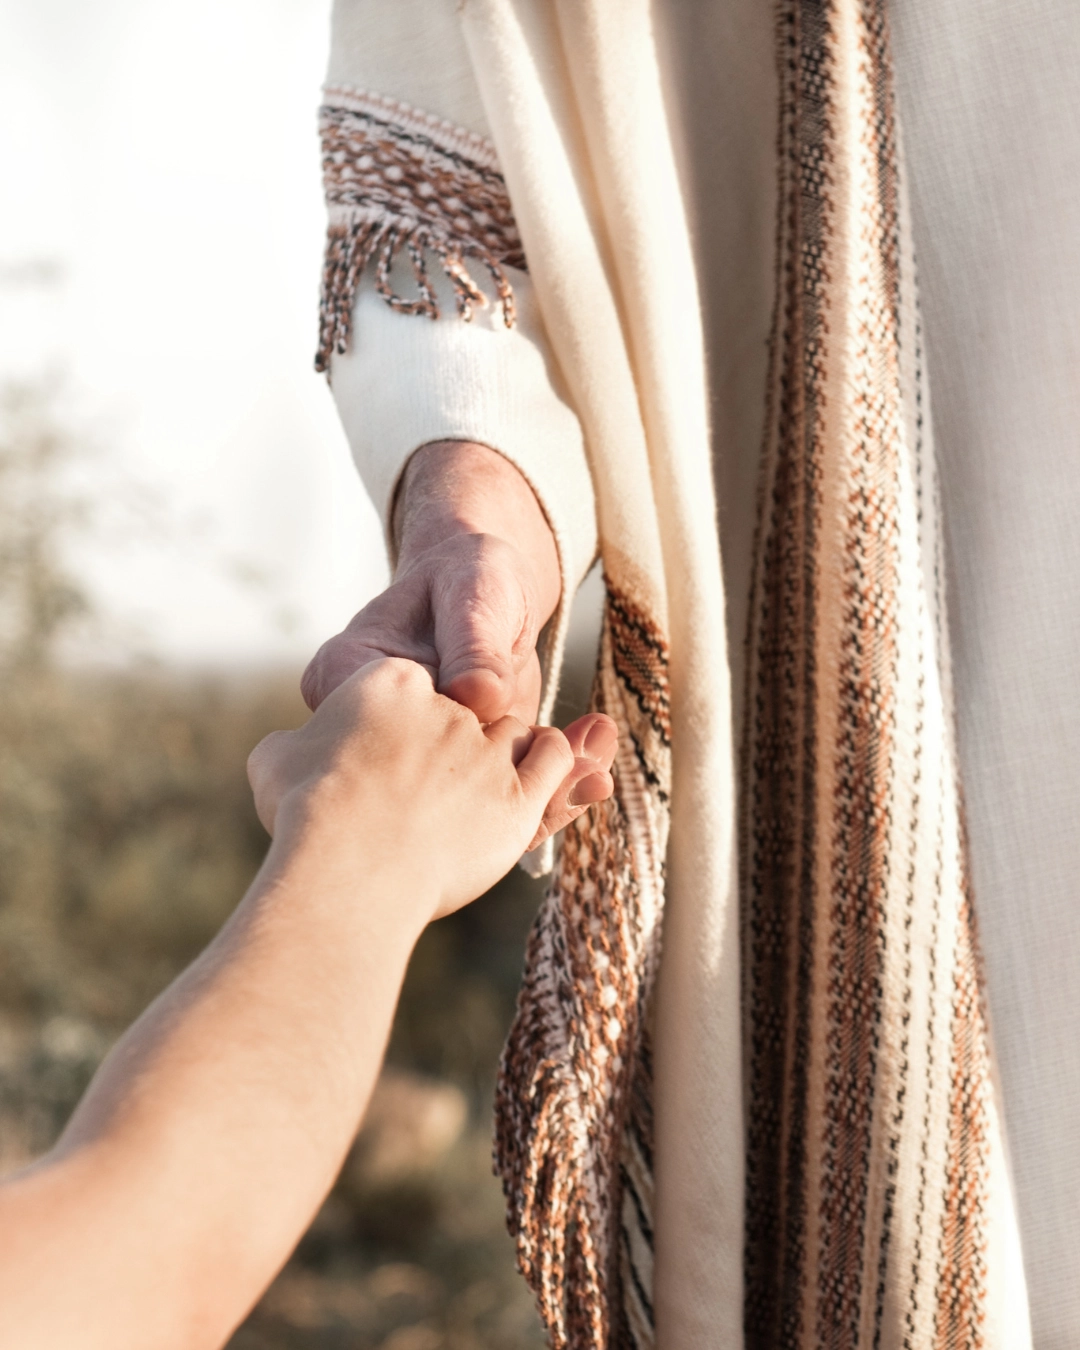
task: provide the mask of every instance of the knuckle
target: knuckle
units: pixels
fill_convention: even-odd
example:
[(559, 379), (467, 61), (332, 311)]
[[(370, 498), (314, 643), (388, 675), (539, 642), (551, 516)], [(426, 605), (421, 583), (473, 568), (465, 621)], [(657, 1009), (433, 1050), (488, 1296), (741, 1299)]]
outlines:
[(372, 663), (370, 679), (375, 686), (395, 696), (408, 697), (430, 687), (430, 678), (423, 667), (414, 661), (400, 657), (386, 657)]
[(431, 682), (423, 667), (416, 662), (405, 658), (388, 658), (394, 667), (395, 675), (403, 687), (411, 689), (416, 688), (420, 689)]
[(559, 765), (563, 767), (565, 772), (569, 772), (575, 762), (574, 754), (564, 734), (556, 728), (552, 727), (537, 728), (537, 736), (541, 739), (545, 749)]
[(275, 731), (267, 735), (253, 748), (248, 757), (246, 766), (249, 783), (255, 791), (264, 787), (280, 772), (282, 759), (293, 734), (286, 731)]
[(439, 694), (438, 699), (438, 706), (447, 728), (451, 733), (458, 734), (467, 729), (471, 731), (477, 724), (477, 719), (475, 714), (471, 709), (452, 698)]

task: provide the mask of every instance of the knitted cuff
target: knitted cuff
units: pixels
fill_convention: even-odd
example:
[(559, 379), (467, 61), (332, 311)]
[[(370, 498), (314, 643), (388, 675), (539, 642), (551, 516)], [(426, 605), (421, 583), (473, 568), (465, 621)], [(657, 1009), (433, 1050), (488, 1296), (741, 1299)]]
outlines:
[(331, 387), (356, 464), (390, 539), (390, 516), (397, 484), (410, 455), (423, 444), (443, 440), (467, 440), (487, 445), (507, 457), (530, 483), (552, 528), (558, 552), (562, 584), (560, 604), (545, 632), (540, 655), (545, 673), (540, 720), (549, 718), (557, 684), (570, 601), (595, 557), (597, 546), (594, 497), (578, 419), (565, 399), (543, 329), (528, 275), (510, 268), (517, 309), (516, 325), (507, 329), (496, 303), (477, 308), (467, 323), (455, 313), (450, 280), (432, 276), (441, 305), (441, 318), (432, 321), (404, 314), (388, 306), (370, 283), (360, 285), (352, 317), (350, 349), (333, 355), (330, 370)]

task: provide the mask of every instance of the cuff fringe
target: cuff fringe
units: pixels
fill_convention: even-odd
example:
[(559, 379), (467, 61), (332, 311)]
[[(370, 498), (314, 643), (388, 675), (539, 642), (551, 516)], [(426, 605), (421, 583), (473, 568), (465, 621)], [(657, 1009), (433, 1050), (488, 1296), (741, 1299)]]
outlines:
[[(333, 354), (347, 352), (357, 288), (365, 267), (374, 260), (376, 290), (394, 310), (438, 319), (440, 310), (428, 269), (427, 253), (434, 256), (453, 285), (458, 315), (466, 322), (489, 301), (466, 267), (465, 257), (477, 259), (490, 273), (506, 327), (515, 322), (513, 291), (505, 267), (525, 268), (525, 260), (504, 179), (498, 171), (493, 149), (483, 138), (384, 97), (338, 87), (327, 91), (328, 101), (320, 111), (324, 185), (330, 220), (323, 276), (316, 370), (327, 371)], [(408, 254), (417, 288), (414, 296), (401, 295), (391, 283), (391, 268), (403, 249)]]

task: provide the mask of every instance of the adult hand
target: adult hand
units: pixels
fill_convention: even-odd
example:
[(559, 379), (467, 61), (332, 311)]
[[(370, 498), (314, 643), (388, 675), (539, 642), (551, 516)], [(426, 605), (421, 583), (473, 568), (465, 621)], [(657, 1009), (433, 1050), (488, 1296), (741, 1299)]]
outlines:
[[(398, 495), (394, 523), (399, 555), (392, 584), (354, 617), (344, 631), (323, 644), (304, 673), (301, 688), (312, 710), (361, 666), (384, 657), (404, 657), (428, 667), (438, 691), (470, 709), (484, 725), (509, 715), (528, 725), (536, 720), (542, 678), (535, 645), (540, 631), (557, 606), (561, 586), (557, 552), (551, 530), (527, 481), (509, 461), (488, 447), (466, 442), (440, 442), (421, 447), (410, 459)], [(586, 802), (602, 800), (612, 790), (608, 769), (614, 749), (614, 727), (605, 719), (587, 716), (566, 729), (576, 764), (550, 803), (541, 828), (541, 838), (562, 828)]]

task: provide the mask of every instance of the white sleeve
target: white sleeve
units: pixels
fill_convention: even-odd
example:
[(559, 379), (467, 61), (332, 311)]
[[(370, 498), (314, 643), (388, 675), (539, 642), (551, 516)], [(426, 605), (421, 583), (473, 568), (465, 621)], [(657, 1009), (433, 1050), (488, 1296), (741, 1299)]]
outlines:
[(489, 446), (514, 463), (532, 487), (553, 530), (561, 569), (562, 599), (540, 645), (546, 680), (541, 716), (550, 712), (571, 598), (595, 557), (597, 545), (593, 491), (579, 423), (551, 353), (460, 27), (456, 0), (335, 0), (326, 100), (322, 115), (324, 176), (330, 220), (318, 362), (325, 367), (355, 461), (388, 533), (396, 485), (413, 451), (438, 440), (468, 440)]
[(389, 307), (370, 285), (361, 285), (354, 310), (350, 350), (332, 357), (330, 384), (355, 462), (388, 534), (396, 486), (411, 454), (422, 445), (438, 440), (467, 440), (486, 445), (507, 457), (530, 483), (551, 526), (558, 549), (564, 597), (570, 599), (594, 560), (597, 544), (593, 490), (584, 451), (580, 425), (561, 388), (527, 275), (512, 273), (517, 315), (514, 328), (506, 328), (494, 303), (476, 311), (467, 323), (456, 314), (448, 281), (436, 276), (432, 281), (442, 302), (439, 320), (401, 313)]

